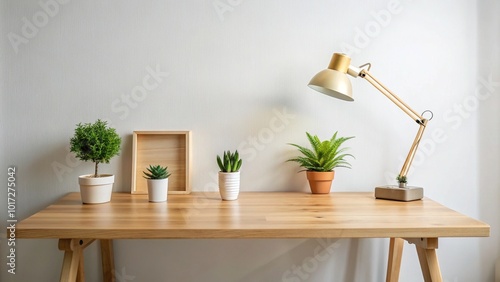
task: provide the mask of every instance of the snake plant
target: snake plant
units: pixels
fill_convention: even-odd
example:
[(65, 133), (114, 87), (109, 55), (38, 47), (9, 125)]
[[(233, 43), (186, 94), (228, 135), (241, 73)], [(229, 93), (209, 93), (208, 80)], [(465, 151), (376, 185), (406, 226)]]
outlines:
[(222, 172), (238, 172), (242, 164), (242, 159), (239, 158), (239, 154), (237, 150), (233, 153), (232, 154), (230, 150), (224, 152), (222, 159), (218, 154), (217, 157), (217, 163), (219, 167)]

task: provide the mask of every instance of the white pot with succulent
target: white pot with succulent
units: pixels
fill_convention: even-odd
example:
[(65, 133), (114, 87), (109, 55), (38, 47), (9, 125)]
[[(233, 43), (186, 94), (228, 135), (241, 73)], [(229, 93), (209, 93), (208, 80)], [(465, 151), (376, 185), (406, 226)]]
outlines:
[(234, 200), (238, 199), (239, 194), (240, 190), (240, 169), (243, 161), (239, 158), (239, 154), (237, 150), (233, 153), (225, 150), (222, 158), (217, 154), (217, 163), (220, 169), (218, 174), (219, 190), (222, 200)]
[(110, 202), (114, 180), (114, 175), (110, 174), (98, 174), (98, 165), (101, 163), (109, 163), (110, 159), (119, 153), (120, 149), (121, 139), (114, 129), (107, 126), (107, 123), (98, 119), (95, 123), (77, 124), (74, 135), (70, 140), (70, 151), (74, 153), (77, 158), (83, 161), (90, 161), (94, 162), (94, 173), (79, 176), (80, 189), (82, 202), (85, 204), (96, 204)]
[(148, 193), (148, 198), (150, 202), (163, 202), (167, 201), (168, 193), (168, 177), (172, 174), (168, 171), (168, 167), (163, 167), (160, 165), (150, 165), (147, 169), (147, 171), (143, 171), (144, 175), (143, 177), (147, 179)]
[(403, 175), (402, 177), (402, 175), (398, 175), (396, 178), (396, 179), (398, 182), (398, 187), (401, 188), (406, 188), (407, 184), (407, 177)]

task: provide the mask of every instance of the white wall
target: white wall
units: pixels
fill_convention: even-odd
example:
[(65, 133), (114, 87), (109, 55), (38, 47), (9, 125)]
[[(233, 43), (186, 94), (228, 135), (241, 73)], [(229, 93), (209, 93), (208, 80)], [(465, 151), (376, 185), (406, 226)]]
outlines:
[[(335, 131), (357, 137), (350, 143), (355, 159), (352, 170), (338, 170), (333, 191), (372, 191), (375, 185), (386, 183), (395, 177), (417, 129), (414, 123), (364, 80), (353, 80), (356, 102), (350, 103), (335, 100), (310, 90), (306, 84), (315, 73), (326, 67), (333, 51), (344, 51), (352, 56), (354, 65), (372, 62), (372, 73), (418, 111), (429, 109), (435, 112), (410, 175), (411, 184), (424, 186), (427, 196), (465, 214), (488, 222), (492, 227), (491, 238), (442, 239), (438, 253), (445, 281), (493, 281), (493, 263), (499, 256), (499, 113), (498, 1), (310, 1), (246, 1), (236, 0), (176, 1), (3, 1), (0, 5), (1, 30), (0, 67), (2, 170), (11, 165), (17, 166), (17, 216), (26, 218), (68, 192), (78, 191), (76, 176), (91, 171), (91, 165), (77, 162), (69, 152), (68, 144), (76, 123), (107, 119), (124, 139), (121, 154), (102, 169), (117, 175), (115, 191), (130, 191), (131, 133), (135, 130), (193, 130), (193, 191), (213, 190), (214, 182), (211, 175), (217, 171), (214, 156), (226, 149), (240, 148), (245, 160), (242, 174), (242, 190), (308, 191), (307, 184), (295, 165), (283, 162), (295, 153), (288, 142), (305, 143), (305, 130), (327, 138)], [(380, 239), (344, 240), (196, 240), (115, 241), (117, 277), (125, 281), (383, 281), (386, 267), (387, 240)], [(0, 281), (54, 281), (58, 279), (62, 255), (55, 240), (18, 240), (17, 245), (17, 275), (6, 273), (7, 241), (1, 241)], [(417, 258), (412, 246), (406, 246), (400, 281), (422, 281)], [(92, 245), (86, 252), (86, 265), (89, 281), (100, 281), (98, 250)], [(159, 71), (157, 86), (141, 96), (134, 92), (151, 69)], [(7, 212), (6, 201), (2, 200), (0, 210), (2, 229), (6, 226)], [(318, 250), (329, 257), (325, 260), (313, 257)], [(283, 126), (269, 126), (277, 117)], [(6, 199), (6, 189), (1, 189), (1, 198)], [(1, 183), (8, 182), (4, 171)]]
[[(480, 259), (481, 264), (491, 265), (491, 260), (497, 257), (497, 264), (500, 265), (500, 248), (499, 244), (500, 208), (499, 202), (500, 198), (500, 160), (500, 115), (499, 111), (500, 105), (499, 93), (500, 89), (500, 57), (499, 53), (500, 47), (500, 20), (498, 16), (500, 1), (480, 1), (478, 5), (478, 17), (479, 21), (478, 32), (478, 77), (491, 82), (487, 83), (489, 90), (482, 86), (481, 93), (487, 93), (477, 110), (478, 120), (478, 130), (479, 164), (477, 168), (479, 180), (479, 196), (478, 200), (479, 212), (479, 217), (492, 225), (492, 240), (480, 240), (480, 251), (483, 255)], [(500, 269), (497, 265), (495, 281), (500, 282)]]

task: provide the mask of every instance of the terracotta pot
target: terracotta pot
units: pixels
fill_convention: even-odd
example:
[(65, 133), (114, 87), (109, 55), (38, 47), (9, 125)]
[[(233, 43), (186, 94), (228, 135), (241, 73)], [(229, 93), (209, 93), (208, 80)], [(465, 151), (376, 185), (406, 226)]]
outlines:
[(330, 193), (332, 182), (334, 178), (334, 171), (327, 172), (307, 171), (306, 173), (312, 193), (315, 194), (326, 194)]

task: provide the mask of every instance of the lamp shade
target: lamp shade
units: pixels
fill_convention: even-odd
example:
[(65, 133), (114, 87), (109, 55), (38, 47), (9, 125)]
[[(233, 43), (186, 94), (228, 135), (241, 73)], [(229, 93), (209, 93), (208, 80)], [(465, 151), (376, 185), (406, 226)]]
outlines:
[(352, 85), (346, 74), (348, 71), (351, 59), (347, 55), (339, 53), (334, 53), (327, 69), (324, 70), (315, 75), (308, 84), (309, 87), (317, 91), (335, 98), (347, 101), (353, 101), (352, 94)]
[(330, 69), (326, 69), (321, 71), (312, 78), (308, 85), (311, 88), (317, 91), (330, 96), (336, 98), (347, 101), (355, 101), (352, 97), (352, 86), (350, 81), (346, 74), (342, 72), (335, 70)]

